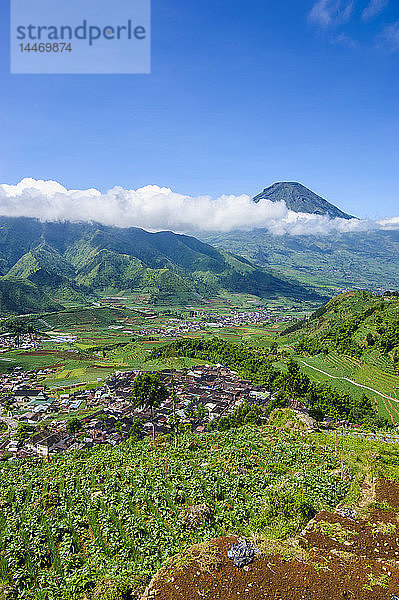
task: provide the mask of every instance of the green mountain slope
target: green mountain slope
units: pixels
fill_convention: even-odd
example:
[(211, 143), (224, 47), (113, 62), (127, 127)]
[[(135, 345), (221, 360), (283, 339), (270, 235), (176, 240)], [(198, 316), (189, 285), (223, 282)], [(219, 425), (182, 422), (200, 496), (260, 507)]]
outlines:
[(238, 252), (258, 266), (268, 266), (310, 285), (318, 285), (336, 288), (347, 288), (354, 287), (395, 289), (399, 284), (399, 231), (377, 231), (340, 234), (336, 233), (323, 236), (305, 235), (273, 235), (263, 228), (250, 231), (236, 231), (225, 233), (202, 233), (197, 236), (216, 247), (232, 252)]
[(399, 296), (388, 294), (380, 296), (364, 291), (355, 291), (342, 294), (330, 301), (314, 313), (307, 319), (290, 326), (281, 333), (294, 333), (299, 341), (297, 350), (305, 354), (313, 355), (318, 353), (331, 351), (359, 358), (375, 351), (388, 357), (394, 364), (399, 366)]
[(0, 277), (0, 313), (6, 314), (17, 313), (26, 313), (51, 310), (58, 310), (63, 307), (50, 297), (41, 289), (27, 280), (16, 279), (9, 277)]
[(51, 273), (60, 277), (74, 277), (74, 269), (57, 251), (44, 242), (27, 253), (10, 269), (9, 274), (16, 277), (28, 278), (41, 271), (46, 271)]
[[(261, 297), (282, 296), (299, 299), (319, 299), (316, 294), (296, 281), (272, 271), (252, 264), (239, 256), (220, 251), (192, 237), (168, 232), (150, 233), (138, 228), (123, 229), (92, 223), (41, 223), (33, 219), (24, 219), (0, 217), (0, 264), (6, 277), (28, 280), (53, 297), (62, 300), (83, 301), (89, 294), (105, 290), (126, 290), (149, 293), (154, 302), (194, 301), (216, 294), (223, 290), (255, 294)], [(19, 252), (14, 240), (20, 240)]]
[(386, 293), (384, 297), (363, 291), (352, 291), (338, 296), (312, 314), (308, 319), (291, 324), (281, 332), (280, 344), (294, 354), (304, 373), (314, 381), (329, 385), (353, 398), (362, 398), (365, 394), (372, 402), (381, 417), (386, 418), (393, 424), (399, 424), (399, 296)]
[(78, 285), (75, 281), (75, 270), (72, 265), (65, 260), (56, 250), (44, 242), (22, 256), (8, 272), (5, 278), (15, 278), (28, 280), (50, 295), (55, 295), (58, 299), (85, 303), (85, 297), (89, 294), (89, 289)]
[(90, 259), (79, 269), (76, 280), (91, 289), (99, 290), (110, 288), (141, 291), (163, 300), (172, 300), (177, 297), (185, 301), (194, 298), (199, 299), (199, 292), (205, 294), (213, 292), (213, 288), (202, 284), (187, 273), (177, 273), (172, 263), (170, 263), (170, 268), (163, 268), (155, 269), (146, 267), (142, 261), (134, 257), (104, 249), (91, 255)]
[(299, 183), (295, 182), (280, 182), (266, 188), (259, 194), (252, 198), (256, 204), (264, 199), (274, 202), (278, 202), (283, 201), (289, 209), (294, 211), (314, 214), (327, 215), (333, 218), (339, 218), (350, 219), (354, 217), (345, 213), (306, 187)]

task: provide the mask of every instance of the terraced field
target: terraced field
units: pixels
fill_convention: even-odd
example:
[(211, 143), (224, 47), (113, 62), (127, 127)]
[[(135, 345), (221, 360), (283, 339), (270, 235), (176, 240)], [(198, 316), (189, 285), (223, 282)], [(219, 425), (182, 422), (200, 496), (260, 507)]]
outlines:
[(362, 359), (339, 355), (331, 353), (326, 356), (319, 355), (312, 357), (306, 357), (298, 356), (297, 358), (305, 373), (315, 380), (332, 385), (342, 391), (358, 396), (364, 393), (375, 400), (379, 413), (390, 418), (394, 422), (399, 423), (399, 377), (393, 373), (392, 363), (385, 357), (374, 352)]

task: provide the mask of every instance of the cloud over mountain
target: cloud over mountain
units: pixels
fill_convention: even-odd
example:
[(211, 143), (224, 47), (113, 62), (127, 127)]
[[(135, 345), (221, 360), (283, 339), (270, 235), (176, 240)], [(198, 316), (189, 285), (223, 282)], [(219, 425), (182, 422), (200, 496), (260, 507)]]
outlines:
[(399, 228), (399, 217), (378, 222), (365, 220), (336, 218), (332, 220), (329, 216), (296, 212), (288, 209), (284, 202), (272, 202), (266, 199), (256, 203), (247, 195), (224, 195), (214, 199), (207, 196), (194, 197), (177, 193), (168, 188), (150, 185), (134, 190), (115, 187), (105, 193), (95, 189), (79, 190), (68, 190), (57, 182), (29, 179), (25, 179), (16, 185), (0, 184), (0, 214), (7, 216), (19, 216), (36, 217), (43, 221), (95, 221), (107, 225), (115, 225), (121, 227), (137, 226), (149, 230), (170, 230), (178, 232), (250, 230), (264, 228), (277, 235), (288, 233), (298, 235), (308, 234), (321, 235), (337, 232), (353, 232), (384, 228)]

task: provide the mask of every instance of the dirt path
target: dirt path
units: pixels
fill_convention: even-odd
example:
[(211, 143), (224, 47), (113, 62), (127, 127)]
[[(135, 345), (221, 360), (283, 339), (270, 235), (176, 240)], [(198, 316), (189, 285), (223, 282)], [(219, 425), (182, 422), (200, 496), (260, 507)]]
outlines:
[(399, 400), (391, 397), (376, 390), (367, 386), (362, 385), (346, 377), (334, 376), (301, 360), (300, 362), (306, 366), (323, 374), (333, 379), (344, 381), (346, 381), (356, 386), (372, 392), (382, 397), (397, 403), (399, 403)]

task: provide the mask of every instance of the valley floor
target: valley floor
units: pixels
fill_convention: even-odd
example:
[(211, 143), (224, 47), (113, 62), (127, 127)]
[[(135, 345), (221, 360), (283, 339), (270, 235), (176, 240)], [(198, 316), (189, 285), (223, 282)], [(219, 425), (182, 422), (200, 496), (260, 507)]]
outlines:
[[(293, 346), (277, 335), (290, 319), (300, 319), (310, 314), (314, 308), (307, 304), (296, 303), (290, 304), (286, 300), (261, 302), (253, 296), (228, 294), (210, 301), (208, 306), (172, 306), (155, 307), (139, 302), (136, 297), (105, 297), (101, 305), (83, 309), (73, 309), (29, 317), (42, 335), (25, 341), (18, 348), (9, 336), (0, 341), (0, 371), (4, 372), (19, 365), (25, 371), (40, 369), (47, 372), (40, 378), (40, 385), (45, 385), (53, 396), (100, 388), (105, 385), (108, 378), (117, 371), (137, 369), (147, 371), (192, 368), (199, 360), (183, 357), (150, 358), (151, 351), (177, 339), (209, 339), (216, 336), (231, 342), (244, 343), (252, 348), (268, 348), (276, 341), (279, 348), (276, 358), (276, 366), (284, 370), (288, 361), (283, 352), (293, 353)], [(365, 391), (371, 397), (380, 415), (390, 419), (392, 423), (399, 423), (399, 377), (395, 374), (390, 360), (373, 350), (360, 360), (334, 353), (310, 357), (294, 356), (306, 374), (314, 381), (320, 381), (357, 398)]]

